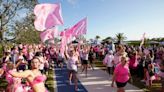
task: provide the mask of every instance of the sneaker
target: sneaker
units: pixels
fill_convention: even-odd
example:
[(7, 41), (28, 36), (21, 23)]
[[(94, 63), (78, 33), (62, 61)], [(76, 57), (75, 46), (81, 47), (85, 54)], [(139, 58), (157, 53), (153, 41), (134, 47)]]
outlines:
[(78, 88), (74, 90), (76, 91), (74, 92), (79, 92), (81, 90)]
[(72, 85), (72, 83), (73, 82), (69, 81), (69, 85)]
[(145, 82), (144, 78), (142, 81), (141, 79), (141, 82)]

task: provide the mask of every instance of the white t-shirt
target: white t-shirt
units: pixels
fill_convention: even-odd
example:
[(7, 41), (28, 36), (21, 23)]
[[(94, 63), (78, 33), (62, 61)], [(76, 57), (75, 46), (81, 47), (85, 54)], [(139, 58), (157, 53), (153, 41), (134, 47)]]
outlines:
[(105, 59), (106, 61), (107, 67), (113, 67), (113, 65), (112, 61), (114, 60), (114, 56), (112, 55), (106, 55)]
[(88, 60), (88, 55), (90, 54), (86, 53), (83, 53), (83, 60)]
[(76, 66), (77, 59), (74, 55), (73, 57), (69, 57), (67, 67), (69, 70), (73, 70), (77, 71), (77, 64)]

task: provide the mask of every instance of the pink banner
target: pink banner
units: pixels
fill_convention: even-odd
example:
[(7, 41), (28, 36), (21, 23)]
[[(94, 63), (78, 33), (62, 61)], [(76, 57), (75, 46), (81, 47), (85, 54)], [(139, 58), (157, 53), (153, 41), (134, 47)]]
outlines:
[(63, 24), (63, 20), (61, 12), (61, 5), (59, 4), (40, 4), (36, 5), (34, 9), (34, 13), (36, 17), (34, 23), (35, 29), (39, 31), (43, 31), (50, 28), (54, 27), (55, 25), (59, 25)]
[(67, 43), (71, 42), (73, 35), (72, 37), (73, 32), (70, 32), (73, 30), (67, 29), (63, 30), (65, 31), (60, 32), (60, 36), (62, 37), (65, 36), (66, 38), (66, 43)]
[[(81, 35), (86, 34), (87, 30), (87, 18), (85, 18), (83, 19), (77, 23), (77, 24), (70, 28), (63, 30), (67, 32), (65, 34), (67, 37), (68, 35), (77, 36)], [(60, 37), (61, 36), (63, 35), (63, 31), (60, 33)]]
[(87, 18), (85, 18), (80, 21), (70, 29), (73, 34), (73, 36), (77, 37), (77, 36), (81, 35), (86, 34), (87, 30)]

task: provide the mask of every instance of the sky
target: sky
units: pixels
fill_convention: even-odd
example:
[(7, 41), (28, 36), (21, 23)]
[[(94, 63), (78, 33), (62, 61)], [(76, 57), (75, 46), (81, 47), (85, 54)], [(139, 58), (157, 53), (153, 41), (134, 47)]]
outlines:
[(111, 37), (115, 37), (117, 33), (124, 33), (124, 34), (127, 38), (127, 40), (140, 40), (144, 32), (146, 33), (146, 38), (164, 37), (164, 0), (38, 0), (40, 4), (41, 3), (61, 3), (62, 10), (62, 14), (64, 21), (64, 25), (60, 26), (59, 29), (61, 31), (66, 28), (71, 27), (77, 23), (77, 22), (86, 17), (87, 17), (87, 34), (84, 36), (88, 39), (93, 38), (97, 35), (98, 35), (103, 39), (110, 36)]

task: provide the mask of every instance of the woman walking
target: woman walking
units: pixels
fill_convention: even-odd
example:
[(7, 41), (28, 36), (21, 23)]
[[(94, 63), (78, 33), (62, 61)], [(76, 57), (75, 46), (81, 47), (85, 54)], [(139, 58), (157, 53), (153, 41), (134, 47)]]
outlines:
[(121, 61), (120, 64), (117, 65), (114, 71), (112, 82), (111, 86), (113, 87), (114, 86), (114, 82), (115, 80), (118, 89), (117, 92), (125, 92), (124, 88), (126, 85), (128, 81), (131, 76), (129, 71), (129, 67), (127, 63), (128, 62), (127, 57), (121, 57)]
[(78, 91), (78, 85), (77, 82), (78, 84), (77, 74), (77, 70), (78, 66), (77, 68), (78, 62), (78, 56), (76, 55), (74, 50), (71, 50), (69, 53), (69, 55), (66, 49), (65, 55), (68, 63), (67, 62), (67, 67), (69, 72), (68, 76), (69, 74), (69, 81), (70, 85), (73, 77), (73, 79), (75, 84), (75, 91)]

